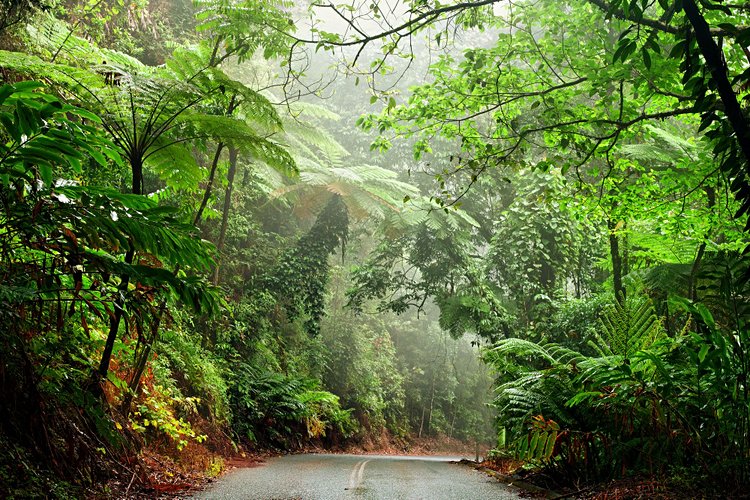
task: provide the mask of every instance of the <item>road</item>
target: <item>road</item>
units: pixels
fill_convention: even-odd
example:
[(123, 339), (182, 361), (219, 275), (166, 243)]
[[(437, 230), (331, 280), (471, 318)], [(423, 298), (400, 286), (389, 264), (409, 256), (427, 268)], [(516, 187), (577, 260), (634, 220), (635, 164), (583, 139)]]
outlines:
[(426, 500), (495, 499), (513, 499), (520, 498), (515, 489), (504, 485), (482, 473), (464, 465), (450, 463), (456, 457), (417, 457), (395, 456), (307, 454), (271, 458), (265, 464), (258, 467), (237, 469), (224, 476), (205, 491), (197, 493), (193, 498), (218, 499), (318, 499), (323, 500), (346, 499), (422, 499)]

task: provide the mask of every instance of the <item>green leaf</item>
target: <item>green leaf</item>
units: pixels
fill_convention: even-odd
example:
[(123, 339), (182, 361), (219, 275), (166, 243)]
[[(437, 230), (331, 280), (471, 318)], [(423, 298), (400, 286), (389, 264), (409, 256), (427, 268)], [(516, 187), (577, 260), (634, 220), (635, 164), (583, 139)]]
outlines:
[(703, 344), (700, 349), (698, 356), (699, 362), (703, 363), (710, 349), (710, 345), (706, 344)]
[(14, 93), (15, 88), (11, 85), (7, 84), (0, 87), (0, 105), (2, 105), (9, 96)]
[(53, 179), (52, 168), (48, 164), (44, 163), (40, 163), (39, 168), (40, 176), (43, 182), (46, 186), (51, 187), (53, 183)]

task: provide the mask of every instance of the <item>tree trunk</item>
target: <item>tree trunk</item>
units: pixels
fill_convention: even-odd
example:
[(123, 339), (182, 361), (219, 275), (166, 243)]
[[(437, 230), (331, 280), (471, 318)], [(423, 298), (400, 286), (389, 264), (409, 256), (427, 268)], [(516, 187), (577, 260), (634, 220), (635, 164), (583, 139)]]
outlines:
[[(689, 295), (691, 300), (693, 301), (697, 300), (697, 295), (696, 280), (698, 271), (707, 246), (706, 241), (709, 236), (708, 232), (704, 237), (704, 241), (700, 245), (690, 273), (689, 282)], [(710, 211), (716, 205), (716, 194), (714, 189), (711, 185), (704, 188), (707, 196), (707, 205)]]
[(150, 336), (141, 335), (143, 342), (143, 349), (135, 364), (135, 368), (129, 384), (129, 390), (125, 395), (121, 407), (121, 412), (126, 418), (129, 414), (130, 408), (132, 401), (137, 394), (143, 374), (147, 365), (154, 344), (158, 336), (162, 319), (166, 311), (166, 297), (161, 302), (158, 308), (154, 312), (154, 316), (150, 328)]
[[(92, 385), (92, 389), (97, 393), (101, 392), (100, 382), (106, 379), (108, 372), (115, 341), (117, 337), (122, 317), (124, 313), (125, 295), (127, 293), (129, 282), (129, 276), (123, 274), (118, 290), (118, 294), (113, 304), (114, 309), (110, 319), (109, 330), (99, 367), (96, 373), (99, 379)], [(143, 165), (142, 158), (139, 156), (130, 159), (132, 174), (132, 183), (131, 190), (133, 194), (139, 195), (143, 194)], [(135, 251), (131, 242), (131, 247), (126, 253), (123, 261), (127, 264), (132, 264), (135, 255)]]
[(429, 411), (429, 416), (427, 422), (427, 433), (431, 432), (431, 423), (433, 414), (435, 394), (435, 375), (433, 371), (431, 386), (431, 391)]
[[(198, 225), (202, 217), (202, 214), (209, 201), (215, 178), (215, 176), (222, 151), (226, 145), (224, 142), (219, 142), (212, 162), (209, 177), (202, 201), (194, 219), (194, 225)], [(226, 110), (226, 116), (231, 116), (236, 109), (238, 104), (235, 93), (231, 98)]]
[[(97, 371), (100, 381), (106, 379), (113, 350), (114, 344), (118, 334), (119, 328), (124, 311), (125, 295), (127, 291), (129, 283), (129, 276), (125, 275), (121, 277), (121, 282), (118, 288), (118, 294), (116, 299), (113, 304), (114, 309), (110, 319), (109, 330), (101, 360)], [(125, 254), (125, 262), (130, 265), (133, 260), (135, 252), (132, 248)], [(93, 385), (98, 386), (98, 384)]]
[(236, 173), (238, 157), (238, 150), (234, 147), (230, 147), (229, 152), (229, 167), (227, 175), (227, 179), (228, 183), (225, 191), (225, 195), (223, 207), (222, 220), (219, 237), (217, 241), (217, 262), (214, 271), (212, 281), (214, 285), (218, 285), (219, 279), (219, 272), (221, 257), (221, 253), (223, 249), (225, 241), (228, 222), (229, 213), (231, 206), (231, 200)]
[(220, 157), (224, 147), (224, 143), (219, 141), (211, 166), (209, 176), (202, 201), (194, 219), (193, 224), (197, 226), (201, 220), (203, 212), (205, 209), (210, 198), (211, 193)]
[(615, 231), (617, 225), (610, 219), (608, 219), (609, 241), (611, 259), (613, 270), (613, 280), (615, 297), (618, 302), (624, 303), (625, 297), (625, 291), (622, 282), (623, 273), (622, 260), (619, 245), (619, 239)]
[(422, 406), (422, 412), (419, 430), (418, 434), (418, 438), (421, 438), (423, 430), (425, 418), (426, 408), (425, 406)]
[[(687, 18), (692, 26), (695, 34), (697, 43), (704, 58), (724, 107), (724, 111), (735, 133), (740, 147), (746, 160), (750, 163), (750, 129), (728, 76), (728, 71), (722, 51), (712, 37), (710, 27), (699, 10), (694, 0), (683, 0), (682, 6)], [(748, 168), (746, 164), (744, 172), (748, 173)]]

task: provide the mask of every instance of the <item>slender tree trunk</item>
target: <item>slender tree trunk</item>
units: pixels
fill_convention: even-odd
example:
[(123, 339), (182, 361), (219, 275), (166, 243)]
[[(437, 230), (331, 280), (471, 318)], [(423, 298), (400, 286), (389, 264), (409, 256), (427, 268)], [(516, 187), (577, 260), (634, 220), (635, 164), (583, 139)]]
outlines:
[[(201, 204), (194, 218), (194, 225), (198, 225), (202, 217), (204, 211), (210, 198), (221, 154), (226, 145), (224, 142), (219, 142), (212, 162), (207, 184)], [(227, 107), (225, 115), (230, 117), (234, 112), (238, 105), (236, 95), (233, 95)]]
[(622, 262), (619, 245), (619, 239), (615, 231), (616, 225), (610, 218), (608, 222), (610, 254), (613, 270), (613, 280), (615, 297), (618, 302), (623, 303), (625, 299), (625, 291), (622, 282), (623, 273)]
[(223, 150), (225, 146), (223, 142), (218, 142), (216, 150), (211, 166), (209, 176), (201, 204), (198, 209), (194, 218), (193, 224), (197, 226), (201, 219), (204, 211), (210, 198), (217, 168)]
[(457, 413), (457, 407), (454, 402), (453, 409), (453, 414), (451, 420), (450, 428), (448, 437), (451, 438), (453, 437), (454, 427), (456, 417)]
[[(110, 318), (109, 330), (104, 349), (97, 373), (102, 380), (107, 377), (111, 357), (121, 321), (124, 311), (124, 305), (125, 301), (124, 296), (127, 292), (130, 277), (124, 274), (121, 278), (121, 282), (118, 288), (118, 294), (116, 299), (113, 303), (114, 310)], [(131, 248), (125, 255), (125, 262), (129, 264), (132, 263), (135, 251)]]
[(214, 285), (218, 285), (219, 279), (219, 272), (221, 256), (225, 241), (229, 214), (231, 206), (231, 199), (233, 191), (233, 186), (236, 174), (238, 155), (238, 149), (230, 146), (229, 153), (229, 167), (227, 175), (227, 179), (228, 183), (226, 188), (222, 216), (222, 220), (219, 237), (217, 241), (217, 251), (218, 253), (216, 267), (215, 265), (212, 281)]
[(418, 434), (418, 438), (422, 438), (423, 429), (425, 420), (426, 406), (422, 405), (422, 413), (421, 417), (420, 426)]
[(435, 375), (433, 371), (431, 386), (431, 391), (429, 411), (429, 415), (427, 423), (427, 433), (431, 432), (431, 422), (433, 414), (434, 405), (435, 391)]
[[(113, 305), (114, 309), (110, 318), (109, 330), (104, 349), (97, 372), (98, 378), (92, 386), (93, 391), (97, 393), (101, 392), (100, 382), (106, 379), (108, 372), (114, 345), (119, 331), (119, 327), (124, 313), (125, 299), (129, 284), (130, 277), (127, 275), (123, 275), (118, 289), (118, 293)], [(132, 193), (139, 195), (143, 194), (143, 164), (141, 156), (130, 158), (132, 174)], [(125, 253), (124, 262), (131, 265), (136, 254), (131, 242), (131, 248)]]
[[(691, 300), (693, 301), (697, 300), (697, 293), (696, 282), (697, 274), (701, 264), (707, 246), (706, 241), (709, 236), (708, 232), (704, 237), (704, 241), (700, 245), (691, 269), (689, 280), (689, 295)], [(713, 209), (716, 203), (716, 194), (714, 188), (711, 186), (706, 186), (705, 190), (707, 197), (707, 205), (710, 211)]]
[(150, 335), (147, 339), (143, 334), (143, 349), (136, 362), (135, 368), (129, 386), (129, 390), (125, 395), (121, 407), (121, 413), (126, 417), (128, 416), (132, 402), (139, 389), (141, 380), (149, 359), (153, 345), (158, 335), (162, 318), (166, 309), (166, 299), (163, 299), (157, 310), (150, 327)]

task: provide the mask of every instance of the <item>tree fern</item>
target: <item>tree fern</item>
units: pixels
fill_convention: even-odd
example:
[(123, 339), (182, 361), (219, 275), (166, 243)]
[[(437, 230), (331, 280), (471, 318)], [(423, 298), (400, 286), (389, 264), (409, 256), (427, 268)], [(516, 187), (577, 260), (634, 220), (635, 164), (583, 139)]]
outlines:
[[(566, 454), (570, 463), (588, 462), (596, 467), (609, 467), (613, 458), (606, 443), (610, 435), (615, 440), (622, 436), (624, 442), (645, 431), (636, 426), (654, 426), (649, 432), (657, 434), (666, 426), (666, 411), (659, 396), (654, 397), (652, 391), (670, 395), (673, 387), (671, 380), (675, 370), (668, 357), (673, 341), (664, 336), (649, 299), (630, 298), (624, 305), (614, 305), (603, 313), (600, 330), (592, 343), (597, 353), (591, 357), (559, 344), (542, 344), (524, 339), (505, 339), (484, 352), (484, 360), (493, 366), (498, 376), (497, 395), (493, 403), (500, 411), (499, 424), (511, 432), (513, 445), (518, 453), (527, 458), (553, 458), (554, 454)], [(550, 455), (546, 456), (547, 446), (541, 449), (537, 445), (540, 438), (548, 439), (552, 428), (559, 434), (552, 434), (558, 445)], [(617, 423), (618, 419), (637, 418), (634, 431)], [(586, 457), (577, 451), (581, 446), (588, 447)]]
[(211, 100), (216, 101), (217, 108), (222, 109), (222, 101), (226, 101), (228, 96), (234, 96), (239, 103), (238, 108), (242, 111), (243, 117), (250, 126), (263, 133), (268, 134), (280, 131), (283, 126), (277, 109), (266, 96), (247, 85), (233, 78), (222, 68), (210, 65), (211, 49), (205, 43), (196, 46), (184, 48), (178, 48), (166, 62), (166, 71), (174, 81), (188, 82), (203, 90)]
[(98, 46), (86, 39), (76, 35), (74, 27), (48, 13), (38, 15), (39, 21), (26, 27), (31, 43), (31, 50), (36, 52), (44, 60), (78, 67), (91, 68), (108, 66), (113, 69), (128, 71), (135, 69), (143, 71), (148, 68), (135, 58), (127, 54)]
[(36, 56), (17, 52), (0, 51), (0, 67), (19, 75), (23, 78), (43, 80), (58, 91), (62, 90), (69, 97), (71, 93), (75, 96), (87, 94), (86, 88), (105, 88), (105, 79), (103, 75), (90, 70), (57, 63), (49, 63)]
[(622, 355), (629, 355), (637, 351), (648, 347), (658, 340), (663, 334), (662, 325), (655, 313), (651, 300), (647, 298), (629, 299), (622, 303), (615, 301), (604, 312), (600, 319), (601, 327), (600, 347), (605, 345), (613, 354)]
[(621, 146), (620, 150), (627, 155), (635, 159), (651, 163), (655, 160), (662, 163), (670, 163), (674, 164), (678, 163), (686, 156), (690, 157), (694, 160), (697, 159), (698, 147), (696, 144), (687, 140), (682, 136), (669, 130), (667, 124), (658, 126), (649, 124), (645, 128), (650, 134), (647, 138), (647, 142), (643, 142), (636, 144), (629, 144)]
[(717, 317), (717, 323), (726, 325), (732, 330), (746, 332), (750, 323), (750, 257), (733, 252), (720, 252), (706, 259), (699, 277), (701, 282), (698, 288), (703, 301), (714, 309)]

